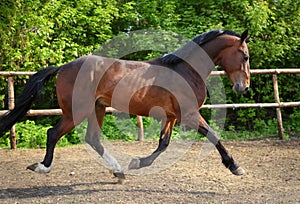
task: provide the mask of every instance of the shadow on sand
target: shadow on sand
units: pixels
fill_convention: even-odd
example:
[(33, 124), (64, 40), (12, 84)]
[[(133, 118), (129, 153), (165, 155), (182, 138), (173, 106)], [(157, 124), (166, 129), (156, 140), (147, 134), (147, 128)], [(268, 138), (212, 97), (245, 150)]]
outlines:
[(23, 199), (28, 198), (43, 197), (63, 195), (82, 195), (95, 193), (100, 192), (117, 192), (119, 191), (133, 193), (159, 193), (166, 194), (173, 193), (178, 194), (209, 195), (215, 195), (216, 193), (212, 191), (189, 191), (165, 190), (137, 189), (127, 189), (101, 188), (95, 189), (95, 185), (104, 187), (106, 185), (118, 185), (117, 182), (95, 182), (93, 183), (83, 183), (67, 185), (59, 186), (42, 186), (26, 188), (14, 188), (0, 189), (0, 201), (6, 199)]

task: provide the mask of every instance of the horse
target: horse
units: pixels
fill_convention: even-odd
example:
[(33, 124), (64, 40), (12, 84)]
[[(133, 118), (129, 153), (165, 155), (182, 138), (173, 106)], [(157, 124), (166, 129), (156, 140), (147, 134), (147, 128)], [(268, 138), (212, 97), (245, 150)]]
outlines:
[(246, 92), (250, 85), (250, 75), (249, 54), (247, 45), (248, 39), (248, 29), (240, 35), (230, 30), (216, 29), (202, 34), (189, 41), (185, 45), (171, 53), (145, 61), (134, 61), (117, 59), (91, 55), (81, 57), (59, 67), (48, 67), (36, 73), (30, 77), (17, 101), (14, 109), (7, 112), (0, 120), (0, 137), (22, 117), (25, 116), (35, 98), (50, 77), (57, 75), (56, 84), (56, 92), (59, 105), (62, 111), (62, 116), (59, 122), (47, 131), (46, 151), (43, 161), (29, 165), (27, 169), (40, 173), (47, 173), (51, 171), (54, 151), (56, 143), (61, 137), (69, 132), (87, 118), (88, 125), (85, 137), (85, 141), (109, 164), (109, 168), (120, 181), (126, 179), (123, 169), (118, 162), (102, 145), (99, 138), (106, 107), (112, 107), (124, 112), (135, 115), (146, 116), (153, 115), (162, 119), (162, 126), (157, 149), (150, 156), (132, 159), (127, 169), (137, 169), (150, 166), (159, 155), (166, 150), (170, 142), (173, 127), (177, 122), (182, 123), (194, 129), (199, 133), (207, 137), (209, 141), (213, 143), (221, 156), (222, 163), (235, 175), (241, 175), (245, 173), (244, 169), (238, 165), (230, 154), (222, 144), (217, 135), (200, 114), (199, 109), (204, 104), (206, 97), (206, 80), (215, 66), (221, 67), (226, 73), (233, 86), (233, 90), (240, 94)]

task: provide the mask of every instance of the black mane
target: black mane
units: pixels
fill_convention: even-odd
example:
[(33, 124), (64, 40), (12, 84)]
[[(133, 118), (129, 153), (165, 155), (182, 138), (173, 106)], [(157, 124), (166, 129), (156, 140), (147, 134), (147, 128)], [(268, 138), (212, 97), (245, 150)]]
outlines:
[[(232, 31), (228, 30), (216, 29), (218, 30), (212, 30), (208, 32), (206, 32), (194, 38), (192, 41), (200, 46), (204, 44), (221, 35), (225, 34), (234, 36), (241, 37), (240, 35)], [(181, 52), (188, 52), (188, 50), (183, 49), (186, 47), (190, 47), (187, 45), (191, 42), (188, 42), (187, 44), (175, 51), (169, 54), (165, 55), (160, 58), (163, 63), (168, 64), (175, 64), (183, 61), (183, 59), (179, 57), (178, 56), (176, 53)]]

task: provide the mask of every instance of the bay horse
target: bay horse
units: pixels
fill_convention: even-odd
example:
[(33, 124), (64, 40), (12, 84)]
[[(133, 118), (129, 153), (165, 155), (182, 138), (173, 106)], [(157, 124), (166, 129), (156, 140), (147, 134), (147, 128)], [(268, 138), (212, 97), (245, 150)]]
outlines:
[(115, 59), (92, 55), (84, 56), (57, 68), (51, 67), (39, 71), (30, 78), (24, 87), (23, 91), (17, 101), (14, 109), (6, 113), (0, 120), (0, 136), (3, 136), (4, 132), (10, 129), (21, 117), (25, 116), (37, 94), (38, 94), (49, 77), (58, 75), (56, 82), (56, 91), (59, 105), (62, 110), (62, 117), (58, 123), (47, 131), (46, 153), (43, 161), (31, 165), (26, 168), (39, 173), (47, 173), (51, 171), (55, 145), (61, 137), (72, 130), (84, 120), (88, 118), (88, 124), (85, 141), (110, 165), (110, 169), (119, 180), (125, 179), (124, 171), (117, 161), (101, 144), (99, 138), (106, 107), (112, 107), (124, 112), (135, 115), (148, 116), (150, 111), (156, 116), (162, 118), (162, 125), (158, 147), (150, 156), (134, 159), (129, 164), (128, 169), (137, 169), (150, 166), (153, 162), (169, 145), (171, 133), (176, 121), (184, 124), (194, 129), (199, 133), (207, 137), (209, 141), (213, 143), (221, 156), (222, 162), (234, 175), (242, 175), (245, 171), (239, 166), (221, 143), (217, 135), (199, 113), (200, 107), (204, 104), (206, 97), (206, 80), (214, 67), (218, 65), (224, 70), (232, 83), (234, 92), (242, 93), (248, 90), (250, 83), (250, 73), (249, 56), (247, 44), (247, 30), (240, 35), (232, 31), (219, 29), (204, 33), (189, 41), (184, 46), (169, 54), (146, 61), (134, 61)]

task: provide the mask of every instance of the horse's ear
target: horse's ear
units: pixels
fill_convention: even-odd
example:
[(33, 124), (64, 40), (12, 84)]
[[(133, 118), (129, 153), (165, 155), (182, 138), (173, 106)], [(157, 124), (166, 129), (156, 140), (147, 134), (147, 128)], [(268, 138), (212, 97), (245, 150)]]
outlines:
[(245, 41), (248, 41), (250, 39), (247, 39), (248, 34), (248, 30), (246, 30), (242, 33), (241, 38), (241, 42), (240, 40), (241, 44)]
[(250, 36), (246, 38), (245, 41), (247, 43), (251, 42), (250, 41), (251, 36), (250, 38)]

